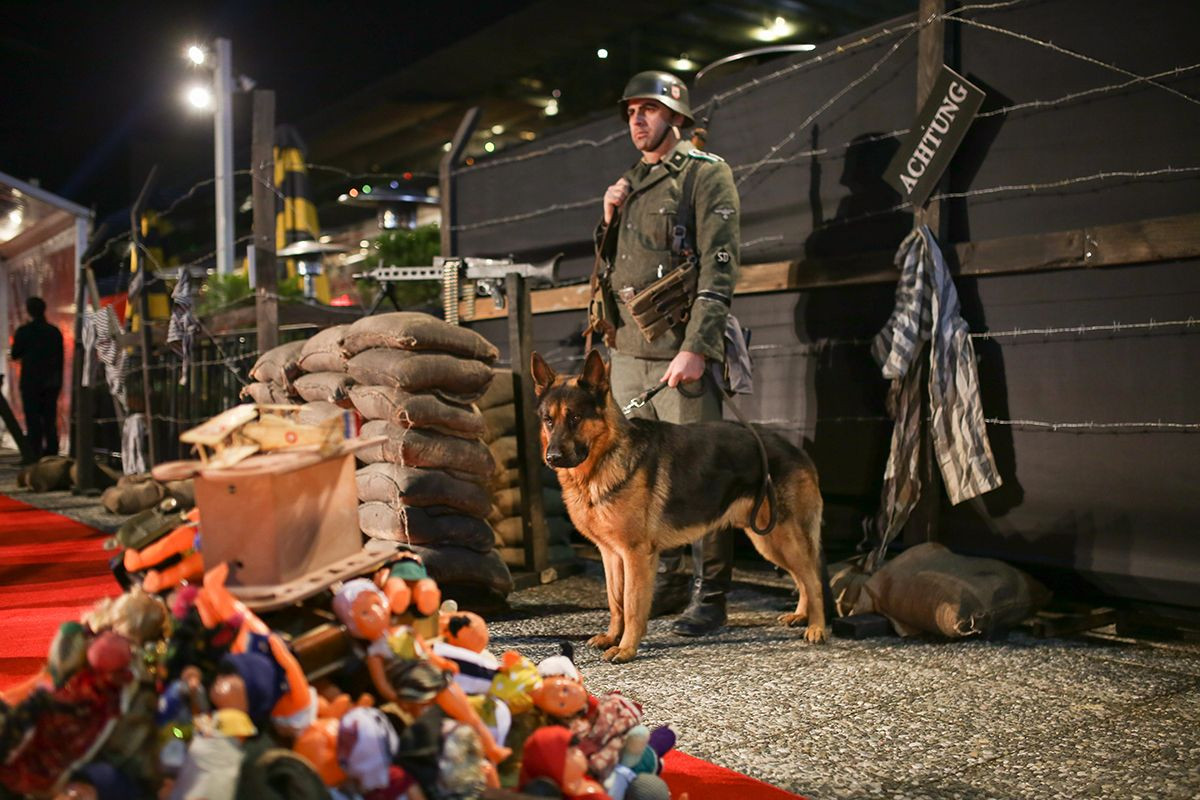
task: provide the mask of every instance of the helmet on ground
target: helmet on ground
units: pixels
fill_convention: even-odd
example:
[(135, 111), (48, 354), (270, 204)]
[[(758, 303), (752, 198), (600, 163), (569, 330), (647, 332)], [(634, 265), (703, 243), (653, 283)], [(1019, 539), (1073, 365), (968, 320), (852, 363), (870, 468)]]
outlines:
[(619, 104), (622, 115), (624, 119), (628, 101), (635, 99), (655, 99), (671, 110), (685, 116), (685, 127), (694, 124), (687, 88), (683, 81), (674, 75), (661, 71), (646, 71), (634, 75), (627, 83)]

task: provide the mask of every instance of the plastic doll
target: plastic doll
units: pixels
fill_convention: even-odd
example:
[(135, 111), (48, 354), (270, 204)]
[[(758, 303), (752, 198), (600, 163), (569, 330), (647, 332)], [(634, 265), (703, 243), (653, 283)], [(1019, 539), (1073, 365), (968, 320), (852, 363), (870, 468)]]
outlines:
[[(347, 582), (335, 597), (333, 607), (336, 614), (353, 636), (369, 642), (366, 664), (374, 686), (382, 700), (393, 702), (402, 701), (389, 672), (398, 668), (430, 666), (442, 673), (439, 679), (427, 681), (437, 703), (447, 715), (471, 727), (479, 736), (487, 756), (495, 764), (510, 756), (511, 751), (497, 743), (474, 709), (462, 688), (445, 676), (457, 669), (453, 663), (437, 655), (418, 632), (405, 625), (390, 628), (390, 608), (387, 596), (370, 580), (356, 579)], [(435, 676), (420, 676), (423, 681)]]
[(440, 634), (438, 614), (441, 602), (441, 592), (435, 581), (430, 578), (419, 556), (410, 552), (401, 554), (397, 559), (376, 574), (375, 582), (385, 593), (392, 613), (427, 640)]
[(522, 791), (530, 790), (535, 782), (547, 783), (558, 789), (565, 800), (612, 800), (598, 783), (587, 775), (588, 759), (577, 745), (571, 732), (559, 725), (543, 726), (532, 733), (525, 743), (523, 759), (518, 784)]
[[(126, 571), (131, 573), (148, 570), (141, 585), (148, 592), (157, 593), (177, 586), (180, 582), (199, 579), (204, 573), (204, 562), (200, 550), (199, 509), (195, 508), (187, 513), (188, 523), (178, 527), (160, 539), (140, 550), (127, 549), (124, 554), (123, 563)], [(182, 557), (178, 563), (161, 570), (149, 569), (154, 565), (159, 564), (175, 554)]]
[[(237, 636), (231, 649), (233, 655), (257, 653), (269, 659), (281, 672), (287, 688), (273, 703), (270, 714), (275, 725), (288, 734), (293, 736), (309, 726), (317, 716), (318, 701), (316, 692), (309, 684), (302, 668), (281, 637), (270, 630), (265, 623), (232, 595), (225, 586), (228, 564), (221, 564), (208, 571), (204, 577), (203, 588), (196, 594), (196, 607), (206, 628), (240, 620)], [(249, 664), (254, 659), (242, 659)]]

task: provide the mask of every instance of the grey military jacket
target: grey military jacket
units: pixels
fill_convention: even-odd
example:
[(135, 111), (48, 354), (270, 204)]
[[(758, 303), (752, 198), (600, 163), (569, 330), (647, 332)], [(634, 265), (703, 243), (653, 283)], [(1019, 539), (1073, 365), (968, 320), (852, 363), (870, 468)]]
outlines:
[[(689, 140), (681, 140), (669, 155), (647, 173), (636, 166), (624, 175), (633, 187), (619, 213), (615, 248), (610, 241), (604, 258), (611, 264), (610, 283), (615, 296), (626, 286), (639, 291), (675, 267), (670, 245), (686, 171), (697, 170), (693, 191), (695, 227), (694, 236), (699, 262), (698, 296), (688, 320), (648, 343), (624, 304), (617, 300), (616, 349), (623, 354), (644, 358), (671, 359), (680, 349), (698, 353), (713, 361), (723, 361), (726, 319), (738, 275), (740, 203), (730, 167), (720, 158), (694, 148)], [(597, 230), (598, 242), (603, 238), (604, 225)]]

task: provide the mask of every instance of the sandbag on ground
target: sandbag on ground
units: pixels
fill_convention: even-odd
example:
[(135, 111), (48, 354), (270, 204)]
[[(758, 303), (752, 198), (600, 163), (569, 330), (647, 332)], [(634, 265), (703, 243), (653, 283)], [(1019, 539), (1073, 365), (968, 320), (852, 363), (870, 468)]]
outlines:
[(987, 632), (993, 629), (1011, 627), (1049, 601), (1050, 593), (1044, 586), (1022, 571), (998, 560), (962, 556), (937, 543), (923, 543), (907, 550), (883, 566), (864, 584), (855, 613), (874, 611), (888, 617), (901, 635), (927, 632), (954, 638)]
[(162, 500), (165, 494), (164, 486), (151, 478), (148, 473), (140, 476), (125, 476), (118, 484), (108, 488), (101, 495), (101, 503), (111, 514), (134, 514), (152, 507)]
[(256, 381), (271, 383), (282, 386), (289, 386), (294, 378), (301, 374), (299, 359), (304, 343), (303, 339), (280, 345), (262, 354), (251, 369), (249, 373), (251, 378)]
[(31, 490), (37, 492), (43, 492), (69, 489), (72, 485), (71, 476), (72, 459), (64, 456), (44, 456), (31, 466), (28, 476), (28, 485)]
[(308, 339), (304, 341), (298, 361), (299, 366), (304, 373), (327, 372), (344, 372), (348, 357), (342, 346), (343, 337), (350, 325), (336, 325), (321, 330)]
[(365, 317), (351, 324), (345, 332), (342, 341), (343, 348), (351, 357), (371, 348), (393, 348), (416, 351), (440, 351), (490, 363), (500, 356), (498, 349), (483, 337), (472, 330), (447, 323), (429, 315), (417, 312), (395, 312)]
[(470, 549), (482, 553), (494, 548), (495, 534), (487, 522), (476, 517), (453, 513), (436, 514), (437, 511), (454, 511), (443, 507), (419, 508), (413, 507), (396, 508), (388, 504), (379, 502), (360, 503), (358, 510), (359, 525), (363, 533), (373, 538), (439, 547), (452, 546)]
[(390, 421), (406, 427), (427, 428), (466, 438), (479, 438), (485, 431), (484, 421), (478, 409), (468, 404), (459, 404), (447, 401), (431, 393), (413, 394), (394, 387), (371, 385), (356, 385), (349, 388), (350, 400), (364, 419)]
[(436, 548), (415, 545), (411, 548), (421, 557), (428, 573), (442, 587), (453, 585), (472, 585), (486, 588), (503, 596), (510, 594), (513, 589), (512, 577), (507, 567), (494, 549), (482, 554), (465, 548), (451, 546)]
[(437, 469), (408, 467), (386, 462), (377, 462), (358, 470), (355, 477), (360, 502), (381, 502), (396, 507), (402, 504), (408, 506), (448, 506), (471, 516), (484, 517), (489, 512), (490, 500), (488, 492), (477, 483), (461, 480)]
[(410, 393), (431, 392), (455, 402), (470, 403), (483, 394), (492, 378), (491, 370), (481, 362), (443, 353), (431, 353), (382, 348), (373, 348), (360, 352), (347, 362), (347, 372), (359, 384), (396, 387)]
[(387, 436), (387, 442), (359, 450), (357, 454), (359, 460), (369, 464), (383, 461), (414, 467), (428, 467), (448, 470), (457, 477), (462, 477), (461, 473), (474, 476), (475, 481), (484, 482), (495, 470), (495, 463), (490, 451), (482, 442), (444, 435), (420, 429), (408, 429), (391, 422), (375, 420), (363, 424), (361, 431), (361, 437)]
[(344, 373), (336, 372), (316, 372), (298, 376), (293, 382), (294, 392), (307, 402), (317, 402), (348, 403), (348, 389), (354, 382), (350, 376)]

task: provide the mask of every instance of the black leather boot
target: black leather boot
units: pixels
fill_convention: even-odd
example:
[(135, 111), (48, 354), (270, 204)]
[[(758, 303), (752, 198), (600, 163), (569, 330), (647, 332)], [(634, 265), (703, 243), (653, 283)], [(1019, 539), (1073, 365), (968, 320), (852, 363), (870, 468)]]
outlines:
[(690, 570), (684, 571), (685, 566), (690, 568), (692, 559), (687, 559), (688, 563), (684, 564), (684, 557), (690, 549), (684, 546), (663, 553), (660, 558), (659, 566), (655, 578), (654, 592), (650, 614), (650, 619), (670, 615), (677, 614), (687, 606), (691, 595), (693, 580)]
[(672, 631), (677, 635), (693, 637), (702, 636), (724, 627), (727, 619), (726, 606), (726, 595), (731, 585), (732, 577), (734, 535), (730, 528), (707, 535), (692, 545), (695, 571), (697, 575), (689, 605), (672, 625)]

